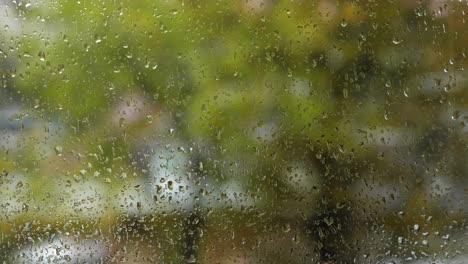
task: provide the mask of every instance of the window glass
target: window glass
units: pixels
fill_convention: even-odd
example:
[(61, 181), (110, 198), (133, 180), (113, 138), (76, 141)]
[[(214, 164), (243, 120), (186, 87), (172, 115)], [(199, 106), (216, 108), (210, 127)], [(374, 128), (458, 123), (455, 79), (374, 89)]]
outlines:
[(441, 0), (310, 0), (175, 0), (69, 1), (47, 0), (0, 0), (0, 260), (4, 263), (467, 263), (468, 140), (467, 1)]

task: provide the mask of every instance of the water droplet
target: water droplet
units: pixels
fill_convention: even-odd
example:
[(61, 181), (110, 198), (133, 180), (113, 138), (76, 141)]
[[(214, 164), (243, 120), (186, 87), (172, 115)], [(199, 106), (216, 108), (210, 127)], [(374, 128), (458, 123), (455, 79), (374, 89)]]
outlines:
[(454, 120), (457, 120), (460, 116), (460, 111), (456, 110), (456, 112), (455, 110), (451, 117), (453, 121)]
[(333, 225), (334, 221), (335, 220), (331, 217), (328, 217), (324, 219), (325, 223), (329, 226)]
[(401, 244), (403, 243), (403, 237), (399, 236), (401, 237), (398, 237), (398, 243)]
[(146, 118), (147, 121), (150, 125), (153, 121), (153, 116), (151, 115), (147, 115)]
[(23, 187), (23, 183), (24, 182), (20, 181), (16, 184), (16, 188), (19, 189)]
[(194, 255), (190, 255), (186, 260), (187, 263), (196, 263), (197, 261)]
[(40, 51), (38, 54), (38, 56), (40, 60), (41, 61), (45, 61), (45, 59), (46, 55), (44, 51)]
[(343, 19), (340, 24), (342, 28), (343, 27), (344, 28), (345, 26), (346, 28), (348, 24), (346, 20), (344, 19)]
[(63, 147), (61, 146), (57, 146), (54, 148), (56, 155), (61, 156), (62, 156), (63, 152)]

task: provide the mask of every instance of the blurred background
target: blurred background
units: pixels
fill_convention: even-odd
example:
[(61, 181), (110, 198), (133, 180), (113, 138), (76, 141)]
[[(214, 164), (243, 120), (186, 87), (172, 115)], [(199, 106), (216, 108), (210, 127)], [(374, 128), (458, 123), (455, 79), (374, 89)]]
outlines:
[(468, 1), (437, 0), (310, 0), (241, 0), (237, 1), (167, 0), (110, 1), (2, 0), (0, 4), (0, 259), (5, 263), (468, 263), (468, 176), (468, 76), (467, 71)]

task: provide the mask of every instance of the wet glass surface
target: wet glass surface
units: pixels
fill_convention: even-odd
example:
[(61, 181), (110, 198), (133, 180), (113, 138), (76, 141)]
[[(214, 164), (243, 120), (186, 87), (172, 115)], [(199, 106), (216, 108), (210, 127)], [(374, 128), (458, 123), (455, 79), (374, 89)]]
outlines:
[(5, 263), (467, 263), (468, 124), (467, 25), (468, 2), (436, 0), (419, 1), (251, 0), (234, 1), (168, 0), (110, 1), (0, 0), (0, 259)]

